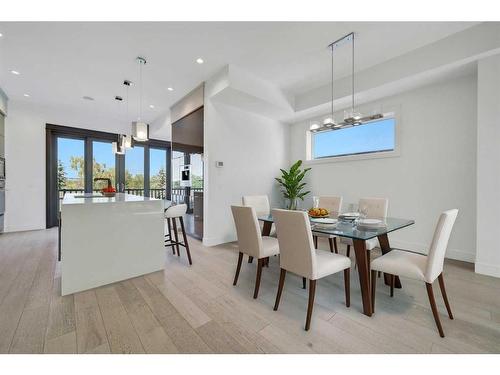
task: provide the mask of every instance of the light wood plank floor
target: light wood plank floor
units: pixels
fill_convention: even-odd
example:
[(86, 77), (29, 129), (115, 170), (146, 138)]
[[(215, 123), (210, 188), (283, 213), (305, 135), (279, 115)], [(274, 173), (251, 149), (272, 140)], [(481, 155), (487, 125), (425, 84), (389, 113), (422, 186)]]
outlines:
[(252, 299), (256, 265), (244, 262), (237, 287), (232, 286), (237, 257), (236, 246), (232, 244), (207, 248), (191, 238), (193, 266), (189, 267), (184, 252), (180, 258), (167, 251), (165, 271), (156, 273), (64, 297), (60, 297), (60, 269), (56, 259), (57, 230), (46, 230), (0, 235), (0, 353), (500, 353), (500, 280), (475, 274), (470, 264), (448, 260), (445, 265), (445, 279), (455, 320), (449, 321), (437, 286), (437, 299), (446, 338), (440, 338), (435, 327), (423, 284), (402, 278), (403, 290), (395, 290), (395, 298), (391, 298), (381, 279), (378, 284), (375, 316), (370, 318), (361, 314), (361, 300), (356, 272), (352, 272), (351, 308), (345, 307), (342, 273), (322, 279), (318, 284), (311, 331), (303, 330), (307, 301), (307, 291), (301, 289), (301, 277), (287, 276), (279, 312), (272, 311), (279, 274), (278, 257), (272, 257), (269, 268), (264, 269), (260, 294), (257, 300)]

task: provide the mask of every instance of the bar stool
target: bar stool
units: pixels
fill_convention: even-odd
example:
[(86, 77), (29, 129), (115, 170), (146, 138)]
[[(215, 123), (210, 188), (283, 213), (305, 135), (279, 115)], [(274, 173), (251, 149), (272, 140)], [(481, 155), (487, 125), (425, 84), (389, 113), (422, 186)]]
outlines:
[[(177, 255), (180, 256), (179, 246), (185, 246), (190, 266), (192, 265), (192, 261), (188, 243), (183, 220), (183, 216), (187, 211), (187, 204), (180, 204), (169, 207), (165, 211), (165, 217), (167, 221), (168, 232), (165, 236), (165, 247), (171, 246), (174, 256), (175, 254), (175, 249), (177, 249)], [(177, 224), (176, 219), (179, 220), (183, 237), (183, 242), (179, 242)], [(171, 221), (173, 228), (173, 233), (174, 239), (172, 236)]]

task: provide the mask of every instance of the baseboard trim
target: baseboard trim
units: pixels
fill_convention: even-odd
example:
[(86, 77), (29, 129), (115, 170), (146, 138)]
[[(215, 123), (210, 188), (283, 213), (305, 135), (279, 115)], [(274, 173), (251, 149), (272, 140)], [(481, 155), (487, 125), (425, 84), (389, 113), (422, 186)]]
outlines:
[(494, 265), (477, 262), (475, 264), (475, 271), (476, 273), (495, 277), (500, 278), (500, 266), (496, 266)]

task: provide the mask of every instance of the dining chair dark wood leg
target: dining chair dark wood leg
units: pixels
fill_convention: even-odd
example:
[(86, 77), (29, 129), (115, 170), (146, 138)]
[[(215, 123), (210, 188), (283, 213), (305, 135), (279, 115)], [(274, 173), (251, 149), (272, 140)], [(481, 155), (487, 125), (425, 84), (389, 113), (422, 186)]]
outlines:
[(454, 319), (448, 299), (446, 291), (444, 281), (443, 274), (441, 273), (438, 277), (439, 284), (442, 296), (445, 303), (446, 308), (450, 319)]
[(249, 264), (253, 262), (253, 256), (249, 256), (248, 261)]
[(234, 287), (236, 285), (238, 280), (240, 271), (243, 258), (243, 253), (241, 252), (239, 252), (238, 261), (235, 275), (233, 283)]
[(179, 219), (181, 226), (182, 234), (183, 236), (184, 246), (186, 250), (188, 258), (189, 264), (192, 265), (192, 261), (190, 251), (186, 233), (183, 220), (183, 217), (180, 217)]
[(372, 269), (371, 276), (371, 293), (372, 313), (376, 312), (375, 311), (375, 302), (376, 284), (376, 271), (373, 271)]
[[(171, 223), (171, 219), (169, 218), (167, 218), (168, 234), (169, 241), (172, 242)], [(175, 256), (175, 248), (176, 247), (172, 246), (172, 251)]]
[(381, 271), (378, 271), (377, 277), (380, 278), (381, 276)]
[(350, 245), (347, 245), (346, 256), (349, 257), (350, 257)]
[(286, 272), (286, 270), (282, 268), (281, 267), (278, 289), (276, 297), (275, 304), (273, 310), (276, 311), (278, 310), (279, 305), (285, 280)]
[(334, 246), (334, 250), (337, 255), (338, 253), (337, 239), (335, 236), (333, 239)]
[(350, 269), (348, 268), (344, 270), (344, 278), (345, 294), (346, 306), (349, 307), (350, 307)]
[(314, 243), (315, 249), (318, 249), (318, 236), (314, 236)]
[(390, 275), (390, 296), (391, 298), (394, 297), (394, 289), (395, 281), (395, 277), (394, 275)]
[(331, 253), (335, 252), (334, 251), (333, 240), (334, 239), (330, 237), (328, 238), (329, 242), (329, 245)]
[(303, 284), (302, 288), (305, 289), (306, 289), (306, 279), (304, 276), (302, 279), (302, 284)]
[(260, 258), (262, 259), (258, 259), (257, 270), (256, 280), (253, 298), (256, 299), (258, 296), (259, 289), (261, 280), (262, 270), (263, 265), (264, 261), (264, 258)]
[(431, 308), (437, 328), (441, 337), (445, 337), (441, 324), (435, 300), (433, 291), (432, 284), (428, 283), (426, 283), (426, 287), (429, 300)]
[(309, 290), (308, 307), (307, 311), (306, 320), (305, 330), (308, 331), (310, 328), (311, 319), (313, 310), (315, 294), (316, 284), (316, 280), (309, 280)]
[(178, 236), (178, 232), (176, 220), (175, 218), (172, 218), (173, 227), (175, 240), (176, 243), (177, 255), (180, 256), (179, 244), (178, 243), (179, 241)]
[(370, 275), (371, 269), (371, 250), (367, 250), (366, 252), (367, 258), (368, 274), (369, 275)]
[(268, 269), (269, 265), (269, 259), (271, 258), (267, 257), (265, 259), (265, 265)]

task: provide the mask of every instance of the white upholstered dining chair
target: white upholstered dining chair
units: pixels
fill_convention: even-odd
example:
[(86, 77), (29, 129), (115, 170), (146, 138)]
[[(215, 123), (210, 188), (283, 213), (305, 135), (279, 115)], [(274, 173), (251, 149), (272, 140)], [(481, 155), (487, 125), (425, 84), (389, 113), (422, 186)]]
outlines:
[[(341, 212), (342, 202), (343, 198), (335, 196), (319, 196), (318, 199), (318, 207), (327, 209), (331, 215), (337, 216)], [(337, 242), (337, 236), (322, 233), (313, 231), (313, 235), (315, 247), (316, 249), (318, 246), (318, 237), (328, 238), (330, 250), (332, 252), (338, 253)]]
[(428, 255), (424, 255), (415, 253), (398, 250), (393, 250), (376, 259), (371, 262), (372, 304), (372, 311), (374, 311), (375, 303), (376, 276), (377, 270), (391, 275), (391, 298), (394, 294), (394, 283), (395, 275), (423, 281), (426, 285), (427, 293), (437, 328), (441, 337), (445, 337), (441, 324), (437, 309), (433, 291), (432, 284), (437, 277), (449, 318), (453, 320), (453, 317), (447, 296), (443, 276), (443, 266), (445, 254), (450, 236), (458, 213), (458, 209), (452, 209), (442, 213), (439, 218), (429, 250)]
[[(387, 217), (388, 207), (388, 199), (384, 198), (360, 198), (358, 205), (358, 210), (364, 213), (368, 219), (384, 219)], [(368, 263), (370, 260), (370, 251), (378, 246), (378, 238), (373, 238), (366, 241), (366, 247), (368, 258)], [(350, 238), (342, 237), (340, 242), (347, 245), (347, 250), (346, 254), (348, 258), (350, 255), (350, 249), (353, 244), (353, 240)]]
[[(257, 216), (264, 216), (270, 214), (270, 205), (269, 200), (267, 195), (255, 195), (251, 196), (242, 196), (242, 202), (243, 206), (249, 206), (254, 208)], [(272, 226), (271, 231), (269, 235), (274, 236), (276, 235), (276, 231), (274, 226)]]
[(314, 248), (312, 234), (309, 219), (306, 212), (298, 211), (294, 211), (277, 209), (273, 209), (272, 214), (277, 228), (278, 240), (280, 248), (280, 279), (274, 308), (275, 312), (278, 308), (282, 292), (287, 271), (309, 279), (309, 293), (308, 306), (306, 318), (305, 331), (309, 330), (310, 326), (315, 296), (316, 282), (319, 279), (344, 270), (344, 276), (346, 307), (350, 306), (350, 272), (351, 263), (350, 259), (345, 256)]
[(249, 206), (231, 206), (233, 217), (235, 223), (238, 241), (239, 254), (237, 266), (233, 284), (236, 286), (240, 271), (244, 253), (257, 259), (258, 259), (256, 280), (253, 298), (257, 298), (259, 290), (263, 263), (268, 261), (269, 257), (279, 254), (279, 246), (278, 241), (275, 237), (261, 236), (260, 229), (256, 213), (254, 208)]

